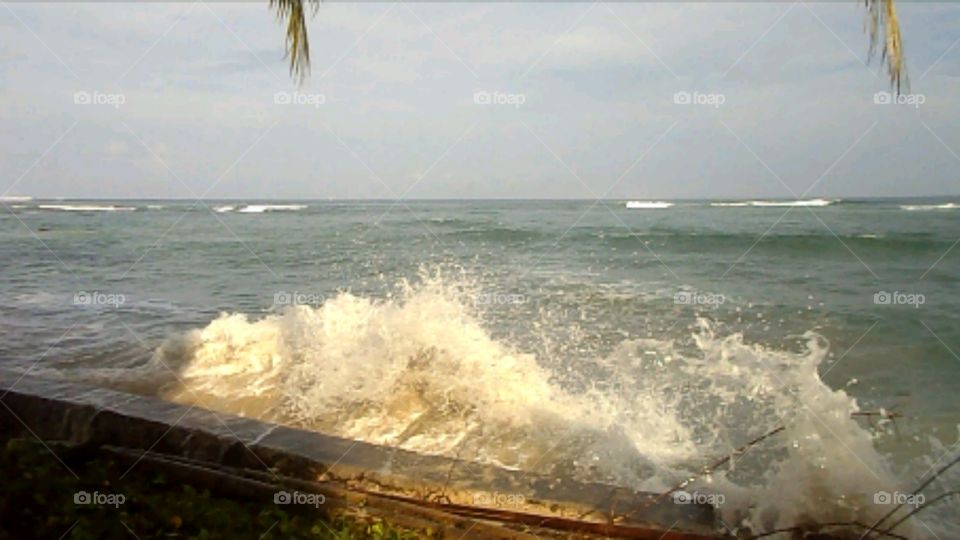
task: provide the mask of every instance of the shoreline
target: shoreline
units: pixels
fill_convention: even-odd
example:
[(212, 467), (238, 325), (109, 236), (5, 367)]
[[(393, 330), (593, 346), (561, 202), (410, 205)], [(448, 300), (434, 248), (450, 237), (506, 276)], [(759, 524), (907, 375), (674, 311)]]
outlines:
[[(127, 464), (123, 469), (143, 468), (198, 483), (206, 489), (222, 489), (220, 496), (255, 496), (270, 506), (269, 494), (281, 492), (322, 495), (326, 503), (317, 508), (321, 515), (337, 520), (348, 509), (364, 508), (370, 515), (403, 529), (430, 529), (450, 538), (516, 537), (517, 526), (549, 534), (686, 540), (723, 538), (709, 505), (678, 505), (657, 496), (599, 484), (552, 485), (551, 479), (474, 463), (461, 468), (459, 460), (418, 454), (169, 403), (163, 400), (0, 370), (0, 388), (4, 393), (5, 410), (0, 410), (0, 435), (4, 439), (36, 437), (48, 444), (57, 444), (68, 452), (93, 452)], [(642, 506), (648, 507), (623, 522), (613, 523), (609, 516), (626, 515)]]

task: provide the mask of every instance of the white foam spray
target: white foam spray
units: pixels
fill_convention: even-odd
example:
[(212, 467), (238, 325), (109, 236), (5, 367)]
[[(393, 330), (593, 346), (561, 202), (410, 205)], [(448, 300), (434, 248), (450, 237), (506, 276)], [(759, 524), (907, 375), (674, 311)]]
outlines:
[[(846, 521), (872, 522), (890, 507), (874, 504), (876, 491), (902, 489), (884, 458), (874, 449), (873, 436), (850, 418), (858, 404), (842, 390), (832, 390), (819, 379), (817, 368), (829, 349), (824, 339), (810, 332), (780, 351), (745, 342), (740, 334), (715, 335), (712, 323), (701, 319), (686, 342), (650, 339), (624, 340), (608, 354), (578, 368), (598, 375), (588, 388), (573, 388), (535, 356), (493, 339), (471, 304), (469, 286), (426, 274), (417, 285), (402, 284), (397, 294), (380, 300), (342, 292), (319, 307), (291, 306), (255, 319), (243, 314), (224, 313), (204, 328), (169, 338), (155, 353), (151, 368), (162, 374), (168, 366), (179, 374), (177, 382), (166, 385), (160, 393), (171, 399), (355, 439), (437, 455), (456, 456), (497, 465), (582, 480), (602, 481), (660, 492), (761, 433), (785, 424), (785, 432), (743, 456), (734, 456), (732, 467), (699, 480), (691, 489), (725, 494), (726, 502), (719, 510), (726, 523), (759, 531), (809, 522)], [(897, 532), (922, 537), (906, 525)]]

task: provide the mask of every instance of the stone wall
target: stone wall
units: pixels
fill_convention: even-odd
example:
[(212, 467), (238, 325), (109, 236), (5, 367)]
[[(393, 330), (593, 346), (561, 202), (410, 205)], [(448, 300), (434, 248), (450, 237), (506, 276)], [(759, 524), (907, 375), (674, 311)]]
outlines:
[(715, 535), (714, 511), (708, 506), (674, 504), (671, 498), (656, 499), (654, 495), (598, 484), (564, 482), (521, 472), (374, 445), (171, 403), (154, 397), (133, 395), (56, 379), (41, 378), (0, 370), (0, 435), (36, 437), (46, 441), (61, 441), (92, 448), (111, 447), (132, 455), (149, 451), (151, 456), (163, 456), (237, 470), (260, 471), (260, 475), (301, 480), (416, 503), (427, 503), (432, 507), (469, 513), (478, 509), (605, 523), (613, 516), (634, 513), (622, 523), (662, 531), (671, 529), (684, 537)]

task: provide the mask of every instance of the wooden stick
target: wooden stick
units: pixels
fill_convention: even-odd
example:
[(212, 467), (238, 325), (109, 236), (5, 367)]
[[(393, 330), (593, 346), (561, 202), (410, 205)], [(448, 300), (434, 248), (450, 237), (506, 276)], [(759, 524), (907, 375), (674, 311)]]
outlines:
[(933, 505), (939, 501), (955, 495), (960, 495), (960, 491), (948, 491), (919, 506), (889, 527), (882, 533), (889, 533), (909, 518)]
[(676, 485), (672, 488), (656, 497), (627, 514), (613, 517), (615, 522), (628, 519), (633, 516), (638, 512), (658, 503), (673, 493), (686, 487), (703, 476), (712, 472), (717, 468), (729, 462), (734, 454), (741, 454), (748, 450), (753, 446), (785, 430), (786, 426), (780, 426), (735, 449), (732, 453), (728, 454), (712, 463), (710, 466), (704, 467), (698, 475), (692, 476)]
[[(916, 495), (924, 489), (937, 478), (960, 461), (960, 455), (959, 455), (943, 467), (932, 476), (913, 491), (910, 495)], [(907, 503), (905, 502), (899, 504), (870, 527), (863, 537), (864, 538), (872, 532), (875, 532), (879, 526), (893, 515)]]
[[(810, 532), (810, 526), (794, 526), (770, 530), (750, 538), (753, 540), (766, 537), (785, 532)], [(813, 530), (820, 530), (829, 527), (858, 527), (862, 529), (867, 529), (868, 525), (856, 521), (851, 522), (836, 522), (819, 524), (813, 525)], [(910, 540), (903, 536), (887, 532), (883, 532), (884, 535), (901, 540)]]

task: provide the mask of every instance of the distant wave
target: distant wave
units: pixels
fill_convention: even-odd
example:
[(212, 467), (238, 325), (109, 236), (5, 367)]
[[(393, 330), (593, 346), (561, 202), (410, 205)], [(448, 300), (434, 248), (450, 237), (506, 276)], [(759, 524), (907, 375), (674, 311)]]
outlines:
[(827, 199), (817, 198), (815, 199), (784, 201), (750, 201), (749, 204), (756, 207), (822, 207), (831, 205), (839, 201)]
[(712, 207), (743, 207), (750, 206), (750, 202), (713, 202), (709, 204)]
[(241, 213), (260, 213), (276, 211), (295, 211), (307, 208), (307, 205), (298, 205), (251, 205), (245, 206), (238, 211)]
[(626, 208), (631, 209), (666, 209), (674, 206), (674, 203), (659, 201), (628, 201), (626, 204)]
[(960, 205), (950, 202), (951, 203), (920, 205), (901, 205), (900, 208), (907, 211), (918, 211), (941, 210), (947, 210), (960, 208)]
[(27, 202), (32, 200), (32, 197), (28, 196), (0, 196), (0, 202)]
[(838, 199), (830, 199), (816, 198), (814, 199), (786, 200), (765, 200), (713, 202), (709, 203), (711, 207), (758, 207), (762, 208), (769, 207), (825, 207), (841, 201)]
[[(52, 211), (89, 212), (134, 211), (138, 209), (153, 211), (165, 210), (169, 206), (158, 204), (148, 204), (141, 206), (130, 206), (99, 204), (83, 204), (73, 203), (71, 204), (40, 204), (33, 207), (39, 210)], [(278, 211), (295, 211), (309, 208), (306, 204), (290, 204), (286, 205), (278, 204), (266, 204), (262, 205), (256, 204), (247, 205), (241, 204), (222, 204), (209, 207), (213, 212), (220, 213), (234, 212), (255, 214)], [(23, 204), (16, 207), (25, 208)]]
[(36, 207), (41, 210), (58, 211), (91, 212), (135, 211), (137, 209), (134, 207), (109, 205), (71, 205), (69, 204), (63, 205), (41, 204)]

